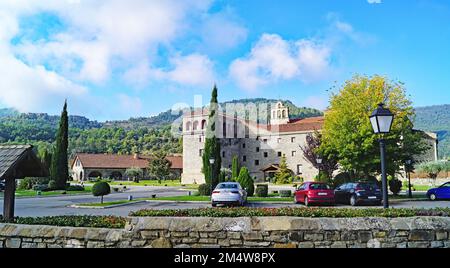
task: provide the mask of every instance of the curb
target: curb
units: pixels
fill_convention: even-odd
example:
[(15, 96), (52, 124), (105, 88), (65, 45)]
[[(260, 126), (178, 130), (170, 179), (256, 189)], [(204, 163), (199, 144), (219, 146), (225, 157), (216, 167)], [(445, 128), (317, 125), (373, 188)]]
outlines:
[(72, 205), (67, 206), (73, 208), (88, 209), (106, 209), (118, 207), (130, 205), (142, 203), (147, 202), (144, 200), (140, 201), (136, 201), (120, 204), (111, 205), (107, 206), (88, 206)]

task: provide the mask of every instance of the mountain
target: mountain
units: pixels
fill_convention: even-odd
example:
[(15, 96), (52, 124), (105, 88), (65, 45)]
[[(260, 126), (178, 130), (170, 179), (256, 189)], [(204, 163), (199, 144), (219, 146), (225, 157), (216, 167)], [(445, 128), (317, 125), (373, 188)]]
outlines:
[(445, 105), (431, 106), (423, 107), (419, 107), (415, 109), (416, 113), (416, 117), (414, 121), (415, 127), (417, 129), (434, 132), (438, 134), (439, 144), (439, 153), (440, 157), (445, 159), (450, 157), (450, 105), (449, 104)]

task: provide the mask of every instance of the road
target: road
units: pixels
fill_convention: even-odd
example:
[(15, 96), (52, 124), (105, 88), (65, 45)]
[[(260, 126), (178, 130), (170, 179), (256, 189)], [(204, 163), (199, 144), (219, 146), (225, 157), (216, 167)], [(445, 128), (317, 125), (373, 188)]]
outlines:
[[(37, 197), (31, 198), (20, 198), (16, 199), (16, 216), (34, 216), (77, 215), (110, 215), (127, 216), (129, 212), (141, 209), (177, 209), (200, 208), (210, 207), (210, 203), (188, 202), (169, 202), (159, 201), (145, 202), (112, 208), (100, 209), (73, 208), (68, 206), (75, 204), (98, 202), (100, 198), (89, 195), (78, 195), (74, 196)], [(130, 194), (135, 198), (149, 198), (153, 195), (160, 196), (169, 196), (188, 195), (187, 191), (174, 187), (134, 187), (128, 191), (123, 193), (113, 193), (105, 197), (105, 202), (121, 200), (126, 200)], [(450, 201), (438, 201), (434, 202), (426, 201), (410, 201), (404, 202), (392, 201), (390, 207), (399, 208), (427, 208), (450, 207)], [(287, 203), (251, 203), (246, 206), (253, 207), (265, 207), (269, 208), (286, 207), (299, 207), (303, 206)], [(335, 208), (345, 208), (350, 206), (339, 205)], [(3, 199), (0, 202), (0, 208), (3, 208)]]

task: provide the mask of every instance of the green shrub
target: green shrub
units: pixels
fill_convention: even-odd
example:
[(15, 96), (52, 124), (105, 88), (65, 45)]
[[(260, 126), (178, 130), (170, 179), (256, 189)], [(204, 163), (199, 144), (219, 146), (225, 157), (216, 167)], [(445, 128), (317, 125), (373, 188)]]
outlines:
[(34, 185), (32, 189), (35, 191), (47, 191), (48, 189), (48, 185), (46, 184), (38, 184)]
[(236, 181), (240, 183), (241, 187), (245, 189), (247, 192), (248, 196), (253, 196), (254, 192), (254, 181), (252, 177), (251, 177), (247, 168), (245, 167), (241, 167), (239, 175)]
[(27, 177), (19, 181), (19, 183), (17, 189), (20, 190), (32, 190), (35, 185), (39, 185), (48, 184), (49, 180), (48, 178), (41, 178), (31, 177)]
[(200, 196), (210, 196), (211, 194), (211, 185), (209, 184), (200, 184), (198, 188), (198, 192)]
[(392, 208), (388, 209), (376, 208), (357, 209), (347, 208), (342, 208), (338, 209), (332, 208), (309, 208), (295, 207), (273, 208), (257, 208), (243, 207), (241, 208), (208, 208), (196, 209), (174, 210), (156, 210), (146, 209), (130, 213), (130, 216), (141, 217), (252, 217), (275, 216), (288, 216), (293, 217), (316, 218), (326, 217), (329, 218), (352, 218), (383, 217), (388, 218), (407, 217), (430, 216), (450, 217), (450, 208), (426, 209), (400, 209)]
[(48, 184), (48, 190), (53, 190), (57, 189), (57, 182), (54, 180), (50, 180)]
[(292, 192), (289, 190), (281, 190), (279, 191), (280, 193), (280, 197), (290, 197), (292, 196)]
[[(17, 224), (40, 225), (62, 226), (79, 227), (109, 228), (124, 228), (126, 223), (126, 218), (122, 217), (112, 216), (53, 216), (51, 217), (16, 217), (13, 222)], [(2, 216), (0, 214), (0, 223), (5, 222)]]
[(66, 190), (69, 191), (84, 191), (85, 187), (84, 189), (84, 186), (78, 185), (68, 185), (70, 186), (66, 187)]
[(111, 190), (110, 186), (107, 182), (103, 181), (102, 181), (94, 184), (92, 188), (92, 194), (95, 196), (101, 196), (101, 202), (103, 205), (103, 197), (106, 195), (110, 194)]
[(331, 181), (328, 175), (324, 172), (319, 172), (319, 174), (315, 176), (314, 181), (316, 182), (327, 183), (331, 183)]
[(255, 192), (257, 197), (267, 197), (268, 195), (268, 185), (266, 184), (261, 184), (257, 185)]
[(389, 181), (389, 188), (391, 192), (395, 195), (398, 195), (401, 190), (402, 186), (402, 182), (399, 180), (395, 178), (394, 178), (390, 180)]

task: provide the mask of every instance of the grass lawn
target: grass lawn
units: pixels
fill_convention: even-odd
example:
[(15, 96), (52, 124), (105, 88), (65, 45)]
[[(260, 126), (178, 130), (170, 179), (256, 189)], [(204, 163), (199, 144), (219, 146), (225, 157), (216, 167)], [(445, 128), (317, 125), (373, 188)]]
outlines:
[[(427, 191), (432, 188), (434, 188), (434, 186), (422, 185), (412, 185), (412, 190), (415, 191)], [(409, 191), (408, 186), (403, 186), (402, 189), (403, 190), (407, 191), (408, 189)], [(438, 186), (439, 185), (435, 186), (438, 187)]]
[(142, 180), (138, 183), (131, 181), (113, 181), (108, 183), (112, 186), (158, 186), (177, 187), (186, 187), (190, 189), (198, 189), (198, 185), (182, 185), (180, 180), (164, 180), (160, 183), (156, 180)]
[[(42, 192), (40, 196), (48, 196), (67, 195), (86, 194), (90, 194), (91, 192), (91, 187), (85, 187), (85, 191), (64, 191), (62, 190)], [(31, 190), (16, 190), (15, 195), (17, 197), (33, 197), (38, 196), (37, 191)], [(3, 193), (0, 193), (0, 196), (3, 196)]]

